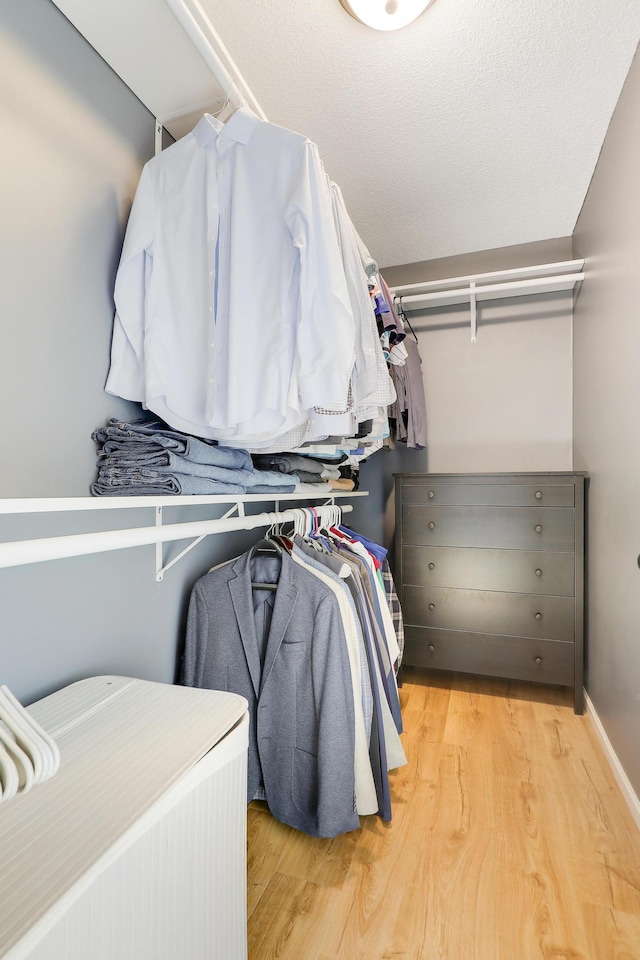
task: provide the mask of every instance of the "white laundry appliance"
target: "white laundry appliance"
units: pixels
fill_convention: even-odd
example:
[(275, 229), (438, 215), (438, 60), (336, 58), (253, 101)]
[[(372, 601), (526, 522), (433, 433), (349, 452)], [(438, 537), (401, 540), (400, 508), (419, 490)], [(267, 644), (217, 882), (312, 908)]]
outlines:
[(248, 718), (246, 701), (236, 694), (187, 688), (108, 675), (77, 682), (34, 704), (29, 711), (58, 744), (63, 762), (55, 777), (0, 806), (0, 957), (9, 960), (246, 960), (246, 797)]

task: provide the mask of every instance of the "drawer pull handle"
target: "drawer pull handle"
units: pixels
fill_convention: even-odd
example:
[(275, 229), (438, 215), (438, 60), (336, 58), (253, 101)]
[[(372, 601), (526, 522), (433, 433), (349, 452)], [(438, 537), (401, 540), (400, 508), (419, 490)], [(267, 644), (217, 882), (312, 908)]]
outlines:
[(435, 604), (433, 603), (429, 603), (428, 607), (430, 611), (436, 610), (435, 609)]
[(435, 650), (435, 648), (433, 644), (430, 644), (428, 647), (429, 650), (432, 654)]
[(536, 657), (535, 660), (536, 664), (540, 665), (541, 663), (542, 665), (542, 658), (540, 657)]
[(535, 494), (535, 498), (539, 500), (542, 499), (543, 495), (541, 491), (536, 491)]
[(538, 533), (542, 533), (543, 528), (542, 525), (539, 524), (535, 526), (535, 532)]
[(431, 521), (428, 524), (429, 529), (433, 530), (434, 528), (435, 530), (435, 522)]
[(543, 614), (541, 612), (537, 612), (535, 615), (535, 619), (540, 622), (543, 618)]
[(429, 489), (428, 494), (429, 499), (433, 499), (435, 496), (435, 492)]
[(434, 562), (430, 562), (428, 565), (429, 570), (434, 570), (435, 568), (435, 564)]
[(538, 568), (535, 570), (535, 574), (537, 577), (541, 577), (543, 573), (542, 569)]

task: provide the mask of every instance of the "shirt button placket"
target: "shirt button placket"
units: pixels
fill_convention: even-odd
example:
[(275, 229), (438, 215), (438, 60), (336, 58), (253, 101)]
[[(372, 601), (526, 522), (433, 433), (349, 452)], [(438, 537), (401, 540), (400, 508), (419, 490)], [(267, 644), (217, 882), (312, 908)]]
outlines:
[(216, 291), (216, 251), (218, 239), (218, 225), (219, 221), (218, 206), (217, 163), (217, 154), (214, 148), (209, 155), (210, 166), (208, 171), (207, 232), (208, 236), (207, 240), (208, 272), (209, 323), (208, 352), (208, 376), (206, 410), (206, 418), (209, 422), (213, 418), (214, 408), (214, 364), (215, 330), (216, 317), (215, 313)]

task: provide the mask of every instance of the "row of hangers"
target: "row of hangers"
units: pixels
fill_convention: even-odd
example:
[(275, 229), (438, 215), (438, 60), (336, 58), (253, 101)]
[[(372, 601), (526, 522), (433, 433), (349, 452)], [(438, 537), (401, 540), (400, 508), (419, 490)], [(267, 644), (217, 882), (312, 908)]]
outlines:
[(48, 780), (56, 774), (60, 766), (60, 752), (56, 743), (23, 706), (6, 686), (0, 686), (0, 802), (5, 802), (20, 794), (26, 793), (34, 786)]
[[(265, 536), (255, 544), (251, 551), (251, 557), (268, 554), (281, 556), (284, 546), (290, 546), (292, 539), (297, 535), (309, 540), (321, 549), (323, 533), (328, 534), (331, 527), (338, 526), (342, 521), (342, 510), (337, 504), (328, 504), (316, 507), (295, 508), (296, 516), (290, 523), (293, 529), (287, 533), (278, 525), (271, 526)], [(277, 591), (278, 583), (251, 582), (251, 589)]]

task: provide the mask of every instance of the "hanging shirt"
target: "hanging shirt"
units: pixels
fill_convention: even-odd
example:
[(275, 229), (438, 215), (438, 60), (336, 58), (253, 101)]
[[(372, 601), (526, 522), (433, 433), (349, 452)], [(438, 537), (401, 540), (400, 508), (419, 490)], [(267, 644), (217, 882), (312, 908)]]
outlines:
[[(307, 555), (298, 544), (298, 538), (292, 549), (291, 556), (295, 562), (305, 566), (325, 584), (335, 595), (340, 608), (350, 665), (354, 702), (354, 777), (356, 809), (359, 815), (369, 815), (377, 812), (378, 806), (376, 791), (368, 750), (368, 742), (363, 708), (362, 671), (361, 656), (366, 656), (363, 639), (355, 611), (350, 609), (349, 602), (351, 598), (347, 587), (337, 576), (321, 566), (319, 561)], [(368, 696), (372, 697), (371, 685), (369, 681)], [(369, 718), (369, 730), (371, 725)]]
[(304, 137), (263, 121), (244, 106), (225, 125), (206, 114), (193, 131), (147, 163), (143, 170), (129, 220), (115, 286), (116, 311), (107, 392), (142, 403), (176, 429), (212, 439), (277, 436), (306, 420), (305, 410), (345, 401), (354, 362), (355, 325), (333, 219), (332, 202), (315, 145)]
[(356, 363), (354, 381), (355, 400), (363, 409), (365, 402), (379, 389), (383, 397), (375, 401), (381, 404), (392, 403), (395, 391), (384, 363), (372, 304), (367, 285), (367, 276), (362, 265), (353, 226), (348, 214), (341, 191), (335, 183), (330, 182), (336, 228), (356, 326)]

